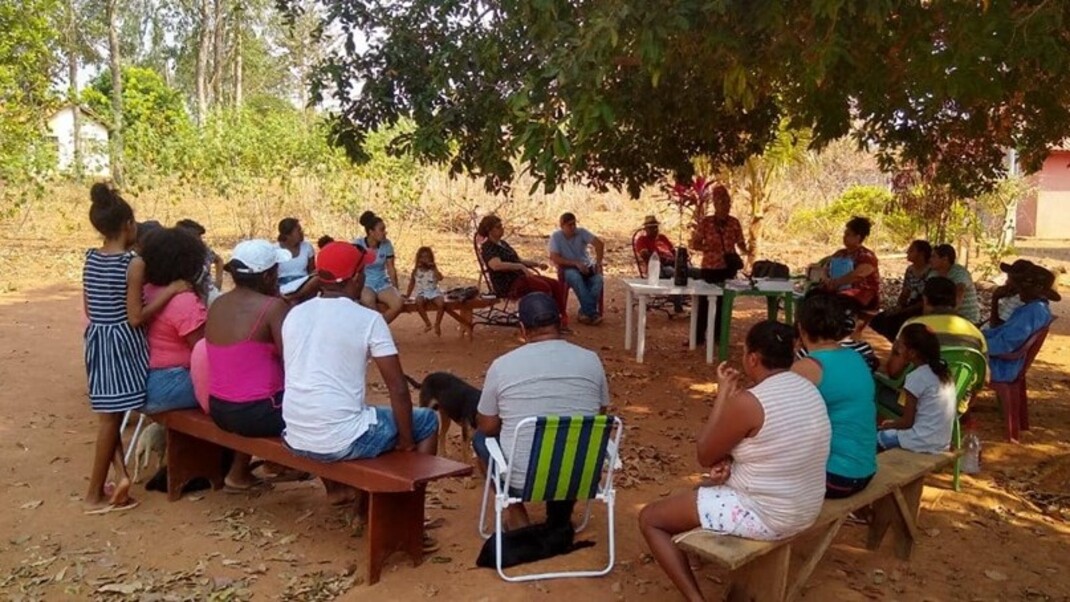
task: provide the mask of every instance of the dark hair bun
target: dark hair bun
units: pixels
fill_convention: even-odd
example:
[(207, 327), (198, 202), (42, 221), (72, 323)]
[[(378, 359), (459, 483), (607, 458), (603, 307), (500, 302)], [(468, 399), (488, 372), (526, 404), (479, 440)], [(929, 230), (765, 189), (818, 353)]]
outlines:
[(103, 206), (112, 205), (115, 201), (117, 196), (114, 190), (107, 183), (99, 182), (92, 185), (90, 192), (91, 203), (94, 205)]
[(379, 219), (377, 215), (372, 211), (369, 210), (362, 213), (359, 219), (360, 224), (367, 229), (372, 229), (375, 225)]

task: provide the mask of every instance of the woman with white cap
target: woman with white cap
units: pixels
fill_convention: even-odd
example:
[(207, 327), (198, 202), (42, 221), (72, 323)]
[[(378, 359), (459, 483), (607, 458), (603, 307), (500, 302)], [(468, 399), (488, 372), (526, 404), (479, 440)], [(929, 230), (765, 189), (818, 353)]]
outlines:
[[(279, 248), (265, 240), (248, 240), (237, 244), (225, 269), (233, 277), (235, 288), (219, 297), (210, 308), (206, 325), (205, 336), (209, 370), (209, 412), (216, 424), (224, 430), (249, 437), (271, 437), (280, 435), (284, 427), (282, 416), (283, 366), (281, 355), (281, 327), (289, 306), (278, 294), (278, 278)], [(249, 456), (237, 454), (225, 481), (227, 488), (242, 490), (255, 486), (258, 482), (249, 469)]]

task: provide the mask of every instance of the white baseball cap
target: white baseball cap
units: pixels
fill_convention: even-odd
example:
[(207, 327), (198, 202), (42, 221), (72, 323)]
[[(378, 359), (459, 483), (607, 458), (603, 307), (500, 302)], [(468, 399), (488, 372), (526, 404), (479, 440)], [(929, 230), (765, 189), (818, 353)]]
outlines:
[(234, 265), (230, 268), (236, 273), (249, 274), (258, 274), (267, 271), (282, 261), (290, 259), (290, 253), (263, 239), (245, 240), (237, 244), (232, 253), (232, 260), (236, 260), (241, 265)]

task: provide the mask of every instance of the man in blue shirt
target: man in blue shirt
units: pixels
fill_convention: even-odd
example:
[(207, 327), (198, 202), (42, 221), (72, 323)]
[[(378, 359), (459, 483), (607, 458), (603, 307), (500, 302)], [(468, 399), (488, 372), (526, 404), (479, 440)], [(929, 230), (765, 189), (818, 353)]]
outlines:
[[(551, 235), (549, 243), (549, 253), (551, 261), (561, 270), (568, 285), (575, 292), (580, 304), (578, 322), (586, 324), (599, 324), (602, 320), (598, 306), (603, 286), (602, 265), (604, 250), (604, 242), (586, 229), (578, 227), (576, 217), (572, 212), (566, 212), (559, 218), (560, 229)], [(593, 261), (588, 252), (588, 246), (594, 246), (595, 257)]]
[(1024, 364), (1024, 358), (1011, 360), (1000, 359), (996, 356), (1016, 351), (1036, 332), (1048, 326), (1052, 319), (1049, 301), (1058, 301), (1062, 298), (1054, 289), (1055, 278), (1053, 273), (1035, 263), (1016, 275), (1016, 282), (1023, 305), (1017, 308), (1003, 324), (984, 331), (990, 356), (990, 376), (992, 382), (1011, 382), (1017, 377)]

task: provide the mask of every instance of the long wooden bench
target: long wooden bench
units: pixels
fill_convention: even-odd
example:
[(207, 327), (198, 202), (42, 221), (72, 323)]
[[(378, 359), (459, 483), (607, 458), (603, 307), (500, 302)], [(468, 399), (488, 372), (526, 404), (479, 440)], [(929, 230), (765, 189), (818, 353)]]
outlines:
[(415, 567), (423, 561), (423, 532), (426, 484), (441, 478), (467, 476), (473, 472), (470, 465), (440, 457), (412, 452), (392, 452), (373, 459), (330, 463), (322, 463), (296, 456), (287, 449), (279, 438), (248, 438), (223, 431), (216, 426), (210, 417), (198, 410), (181, 410), (159, 414), (155, 418), (167, 428), (168, 498), (172, 501), (179, 500), (183, 486), (194, 478), (203, 477), (210, 481), (214, 489), (223, 488), (225, 472), (223, 465), (225, 449), (233, 450), (354, 487), (369, 494), (368, 515), (365, 536), (367, 543), (367, 584), (374, 584), (379, 580), (384, 561), (394, 551), (407, 552)]
[[(916, 525), (924, 479), (929, 474), (955, 462), (956, 454), (919, 454), (897, 449), (878, 454), (878, 472), (866, 489), (850, 498), (826, 501), (818, 518), (808, 530), (792, 538), (772, 542), (751, 540), (716, 534), (698, 528), (678, 535), (673, 539), (678, 547), (713, 562), (730, 571), (729, 600), (777, 601), (795, 599), (851, 512), (872, 505), (873, 512), (867, 539), (867, 549), (876, 550), (890, 528), (894, 534), (896, 555), (902, 559), (909, 559), (918, 534)], [(792, 548), (801, 541), (817, 538), (817, 544), (798, 570), (789, 590), (789, 567)]]
[[(495, 296), (482, 295), (465, 301), (453, 300), (445, 300), (445, 313), (459, 324), (462, 338), (466, 337), (472, 338), (475, 323), (474, 311), (491, 307), (500, 301)], [(418, 308), (414, 301), (406, 299), (401, 310), (402, 314), (413, 314), (418, 313)], [(427, 307), (428, 316), (433, 316), (437, 310), (432, 304)], [(378, 306), (381, 312), (388, 307), (380, 302)]]

